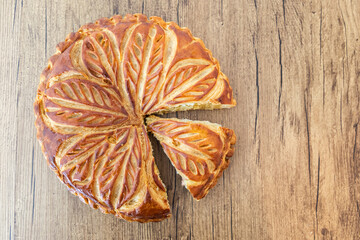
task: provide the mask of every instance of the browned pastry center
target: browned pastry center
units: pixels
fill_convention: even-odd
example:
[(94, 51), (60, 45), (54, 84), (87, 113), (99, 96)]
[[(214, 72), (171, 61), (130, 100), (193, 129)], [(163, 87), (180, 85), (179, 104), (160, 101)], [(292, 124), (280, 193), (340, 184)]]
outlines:
[(185, 185), (196, 199), (204, 197), (228, 164), (228, 160), (232, 155), (236, 138), (233, 131), (208, 122), (159, 118), (151, 115), (147, 120), (148, 128), (144, 125), (144, 116), (159, 113), (197, 109), (229, 108), (236, 105), (227, 77), (220, 71), (219, 64), (205, 47), (202, 41), (193, 37), (188, 29), (178, 27), (174, 22), (167, 23), (157, 17), (148, 18), (137, 14), (123, 17), (115, 16), (109, 19), (105, 18), (84, 26), (77, 32), (69, 34), (64, 42), (58, 44), (56, 54), (50, 58), (47, 68), (42, 73), (34, 106), (39, 140), (50, 167), (73, 194), (79, 196), (82, 201), (106, 213), (111, 213), (126, 220), (144, 222), (161, 220), (170, 216), (170, 210), (166, 194), (166, 189), (159, 176), (146, 131), (151, 131), (160, 142), (175, 168), (182, 177)]

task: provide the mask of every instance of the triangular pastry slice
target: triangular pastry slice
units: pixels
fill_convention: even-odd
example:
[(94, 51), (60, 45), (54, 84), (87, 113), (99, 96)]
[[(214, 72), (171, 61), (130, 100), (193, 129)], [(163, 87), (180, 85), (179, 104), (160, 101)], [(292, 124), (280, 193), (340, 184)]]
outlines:
[(148, 131), (152, 132), (155, 137), (159, 140), (166, 154), (169, 158), (176, 169), (177, 173), (181, 175), (184, 185), (190, 192), (194, 198), (198, 200), (204, 197), (208, 192), (216, 183), (223, 170), (228, 167), (229, 159), (233, 154), (234, 150), (233, 146), (236, 141), (236, 137), (233, 131), (216, 124), (205, 121), (182, 120), (173, 118), (162, 118), (150, 116), (146, 119)]

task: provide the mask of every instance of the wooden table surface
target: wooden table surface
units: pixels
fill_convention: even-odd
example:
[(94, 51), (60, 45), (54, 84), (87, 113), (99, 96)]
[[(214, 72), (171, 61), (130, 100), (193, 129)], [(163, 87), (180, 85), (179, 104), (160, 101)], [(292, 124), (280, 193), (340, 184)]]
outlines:
[[(303, 0), (218, 0), (140, 1), (94, 0), (80, 1), (70, 0), (4, 0), (0, 4), (0, 87), (1, 91), (0, 188), (0, 239), (360, 239), (360, 133), (358, 128), (360, 104), (360, 0), (307, 1)], [(101, 17), (141, 12), (149, 16), (156, 15), (191, 29), (194, 35), (201, 38), (219, 61), (223, 71), (229, 77), (238, 106), (229, 110), (178, 112), (180, 118), (207, 120), (218, 123), (235, 130), (238, 137), (235, 154), (229, 167), (206, 198), (198, 202), (193, 200), (158, 144), (154, 142), (155, 159), (167, 189), (173, 217), (162, 222), (145, 224), (129, 223), (91, 209), (70, 193), (48, 168), (37, 141), (34, 123), (33, 104), (40, 73), (55, 50), (55, 46), (71, 31), (76, 31), (81, 25)]]

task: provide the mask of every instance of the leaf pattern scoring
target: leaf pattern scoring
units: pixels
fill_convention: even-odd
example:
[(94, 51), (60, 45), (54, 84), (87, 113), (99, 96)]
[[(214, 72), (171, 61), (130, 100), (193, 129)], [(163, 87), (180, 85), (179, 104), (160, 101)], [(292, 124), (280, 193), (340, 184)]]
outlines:
[(233, 152), (233, 146), (235, 143), (235, 138), (232, 130), (224, 128), (219, 125), (208, 122), (173, 119), (164, 119), (153, 116), (147, 118), (148, 128), (160, 142), (165, 152), (180, 175), (182, 176), (184, 184), (189, 190), (194, 197), (198, 199), (205, 196), (209, 188), (213, 187), (213, 180), (216, 180), (228, 164), (228, 158), (232, 156)]
[[(50, 164), (63, 182), (86, 203), (105, 212), (133, 221), (157, 221), (169, 216), (169, 208), (164, 187), (155, 164), (143, 119), (145, 115), (162, 112), (202, 108), (210, 109), (230, 107), (236, 105), (226, 76), (220, 70), (219, 65), (199, 39), (193, 37), (188, 30), (182, 29), (173, 23), (167, 23), (156, 17), (149, 19), (142, 15), (128, 15), (123, 18), (119, 16), (85, 25), (76, 33), (70, 34), (65, 42), (59, 44), (57, 53), (49, 60), (49, 64), (42, 74), (35, 103), (36, 123), (39, 139)], [(181, 128), (177, 122), (172, 129), (172, 123), (167, 122), (163, 127), (169, 128), (167, 132), (160, 132), (169, 140), (162, 145), (178, 170), (189, 179), (204, 181), (221, 167), (220, 155), (221, 141), (209, 130), (191, 135), (186, 124)], [(167, 142), (172, 138), (186, 147), (185, 151)], [(201, 146), (201, 138), (210, 140), (209, 146)], [(191, 149), (196, 149), (197, 155), (191, 156), (185, 152)]]

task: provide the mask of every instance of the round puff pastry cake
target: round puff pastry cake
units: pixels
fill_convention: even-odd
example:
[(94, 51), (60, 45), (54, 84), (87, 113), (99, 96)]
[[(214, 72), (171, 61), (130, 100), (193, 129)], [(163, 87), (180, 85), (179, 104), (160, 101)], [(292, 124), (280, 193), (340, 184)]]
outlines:
[(159, 113), (197, 109), (229, 108), (236, 105), (227, 77), (220, 71), (220, 66), (200, 39), (193, 37), (189, 30), (155, 17), (148, 19), (144, 15), (136, 14), (123, 17), (115, 16), (109, 19), (105, 18), (83, 26), (77, 32), (69, 34), (64, 42), (58, 44), (56, 53), (50, 59), (41, 77), (34, 106), (38, 139), (50, 167), (73, 194), (92, 207), (130, 221), (146, 222), (163, 220), (171, 215), (165, 187), (159, 176), (159, 172), (155, 163), (147, 131), (151, 131), (163, 146), (165, 152), (182, 178), (185, 185), (195, 199), (199, 199), (205, 196), (210, 188), (216, 184), (216, 180), (228, 165), (236, 139), (233, 131), (208, 122), (162, 118), (150, 116), (144, 121), (145, 116)]

